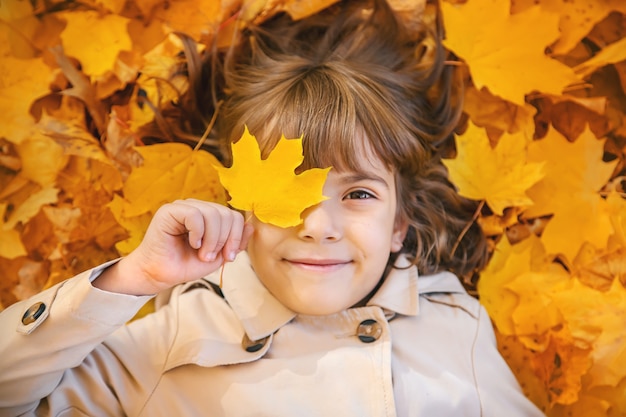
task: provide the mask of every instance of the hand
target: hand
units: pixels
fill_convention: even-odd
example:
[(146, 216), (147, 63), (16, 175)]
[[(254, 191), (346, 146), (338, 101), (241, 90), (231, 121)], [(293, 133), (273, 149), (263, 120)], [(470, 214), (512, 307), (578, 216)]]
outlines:
[(245, 223), (242, 214), (222, 205), (198, 200), (188, 199), (165, 204), (155, 214), (140, 245), (133, 252), (105, 271), (94, 281), (93, 285), (103, 290), (136, 295), (154, 294), (181, 283), (198, 279), (218, 269), (226, 261), (232, 261), (238, 252), (246, 248), (248, 239), (252, 231), (251, 225)]

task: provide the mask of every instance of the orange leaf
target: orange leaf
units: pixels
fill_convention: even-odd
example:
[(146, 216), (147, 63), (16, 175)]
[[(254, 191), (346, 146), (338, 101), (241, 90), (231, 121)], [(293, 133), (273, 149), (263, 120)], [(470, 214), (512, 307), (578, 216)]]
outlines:
[(552, 404), (572, 404), (578, 400), (582, 384), (582, 377), (588, 370), (592, 362), (589, 356), (590, 348), (577, 345), (572, 337), (566, 330), (550, 333), (548, 347), (544, 350), (535, 354), (531, 361), (531, 365), (544, 385)]
[(491, 94), (488, 90), (484, 88), (480, 91), (473, 87), (470, 87), (465, 90), (464, 111), (468, 114), (475, 125), (483, 127), (487, 126), (496, 128), (502, 131), (510, 133), (514, 133), (534, 129), (534, 124), (533, 117), (536, 113), (536, 109), (526, 103), (523, 107), (502, 99)]

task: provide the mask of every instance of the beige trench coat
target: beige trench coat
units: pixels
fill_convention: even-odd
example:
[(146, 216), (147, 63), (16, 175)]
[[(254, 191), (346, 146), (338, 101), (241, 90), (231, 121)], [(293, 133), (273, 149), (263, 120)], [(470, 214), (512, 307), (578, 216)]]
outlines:
[(367, 305), (329, 316), (298, 316), (279, 303), (257, 279), (244, 252), (224, 270), (223, 297), (205, 280), (178, 286), (170, 294), (156, 299), (160, 308), (153, 314), (124, 326), (148, 299), (105, 292), (90, 286), (102, 267), (82, 274), (15, 305), (0, 313), (0, 416), (32, 415), (69, 416), (381, 416), (538, 416), (542, 415), (523, 395), (510, 370), (497, 351), (489, 317), (475, 299), (467, 295), (455, 276), (449, 273), (418, 277), (415, 268), (393, 271)]

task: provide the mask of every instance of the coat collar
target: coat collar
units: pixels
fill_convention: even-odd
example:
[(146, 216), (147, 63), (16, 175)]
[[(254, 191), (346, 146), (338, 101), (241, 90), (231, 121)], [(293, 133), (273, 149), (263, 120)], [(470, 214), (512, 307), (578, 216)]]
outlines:
[[(222, 291), (227, 301), (240, 320), (249, 338), (253, 340), (259, 340), (272, 334), (294, 318), (297, 314), (280, 303), (265, 287), (259, 280), (251, 266), (249, 257), (245, 251), (240, 253), (235, 261), (225, 264), (223, 272), (223, 284)], [(394, 268), (376, 293), (368, 302), (367, 306), (377, 306), (392, 313), (410, 316), (416, 316), (419, 312), (419, 295), (427, 293), (461, 293), (465, 291), (455, 275), (445, 272), (418, 278), (417, 268), (411, 265), (406, 258), (400, 257), (396, 263), (399, 268)], [(219, 271), (208, 278), (213, 282), (219, 282)]]
[(251, 265), (246, 251), (239, 254), (234, 262), (224, 264), (222, 291), (227, 301), (240, 320), (249, 338), (253, 340), (259, 340), (272, 334), (295, 317), (296, 313), (287, 308), (272, 295), (259, 280)]

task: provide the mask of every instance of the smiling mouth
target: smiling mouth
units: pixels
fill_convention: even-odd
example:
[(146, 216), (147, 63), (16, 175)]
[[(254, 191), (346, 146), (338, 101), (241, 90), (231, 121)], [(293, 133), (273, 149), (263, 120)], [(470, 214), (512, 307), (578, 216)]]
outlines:
[(341, 268), (351, 263), (351, 261), (332, 259), (283, 259), (288, 263), (294, 266), (304, 269), (314, 271), (320, 271), (327, 272), (336, 270)]

